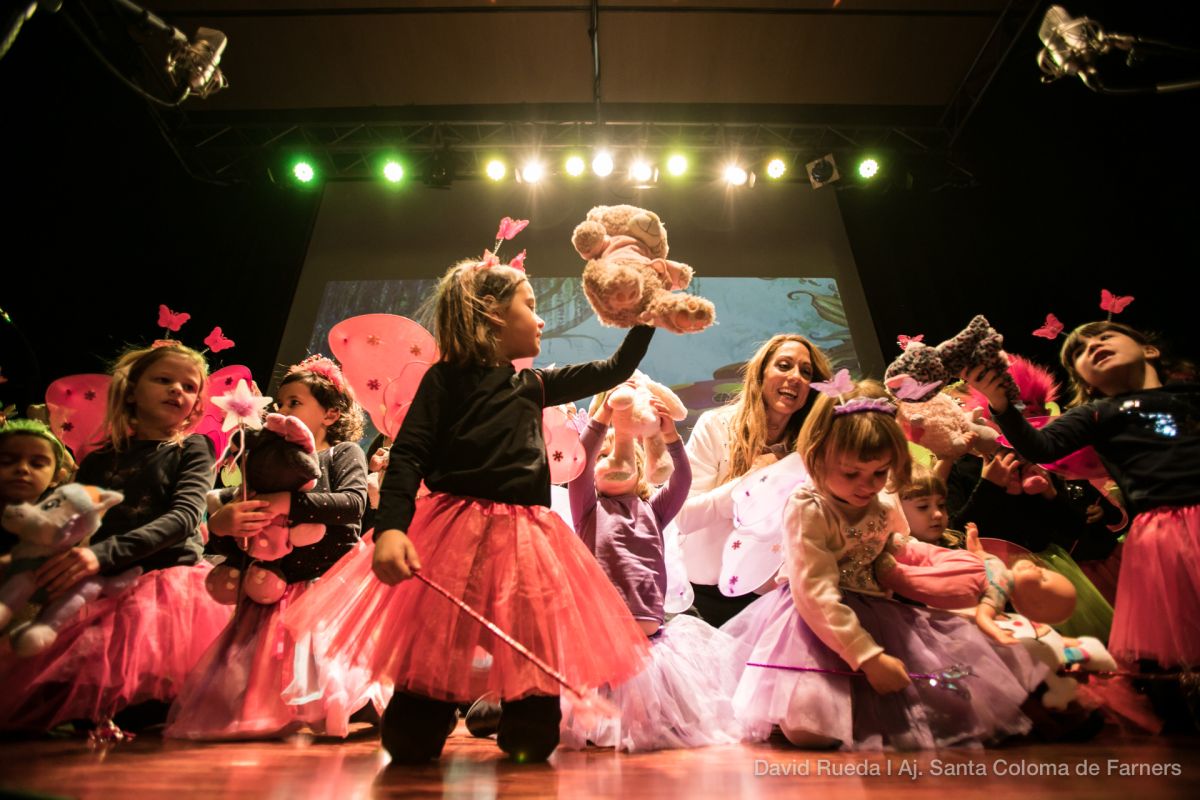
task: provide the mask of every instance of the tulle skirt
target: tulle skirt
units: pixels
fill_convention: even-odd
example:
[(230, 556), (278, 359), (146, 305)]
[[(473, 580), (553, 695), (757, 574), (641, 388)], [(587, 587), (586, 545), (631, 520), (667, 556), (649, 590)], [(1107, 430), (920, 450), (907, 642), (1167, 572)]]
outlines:
[(372, 700), (382, 712), (385, 704), (382, 690), (361, 672), (344, 672), (324, 659), (320, 642), (304, 632), (296, 636), (283, 627), (284, 610), (307, 592), (310, 583), (290, 584), (277, 604), (263, 605), (243, 598), (232, 621), (204, 655), (183, 688), (171, 710), (165, 737), (197, 740), (220, 740), (279, 737), (306, 726), (320, 733), (346, 736), (349, 716)]
[(571, 695), (564, 694), (560, 746), (580, 748), (590, 744), (602, 747), (614, 747), (630, 752), (734, 744), (746, 737), (746, 728), (733, 714), (731, 700), (749, 652), (749, 646), (692, 616), (675, 616), (651, 641), (650, 659), (644, 670), (630, 680), (600, 693), (620, 711), (620, 719), (592, 719), (590, 714), (574, 715)]
[(1119, 660), (1151, 659), (1166, 667), (1200, 665), (1200, 505), (1165, 507), (1142, 513), (1135, 517), (1124, 545), (1112, 631), (1108, 648)]
[(5, 644), (0, 661), (0, 730), (46, 730), (68, 720), (101, 721), (128, 707), (151, 700), (169, 702), (175, 698), (190, 671), (229, 620), (231, 609), (213, 601), (205, 587), (205, 579), (212, 566), (205, 563), (151, 571), (138, 577), (132, 587), (117, 596), (101, 598), (85, 606), (77, 619), (61, 630), (55, 642), (43, 652), (30, 658), (17, 658)]
[[(594, 688), (626, 681), (640, 670), (648, 654), (647, 639), (589, 551), (557, 514), (544, 507), (507, 504), (441, 494), (420, 498), (409, 533), (427, 576), (482, 614), (566, 677), (573, 686)], [(443, 701), (468, 702), (491, 690), (504, 699), (560, 694), (561, 685), (445, 598), (415, 578), (390, 587), (378, 582), (371, 571), (372, 550), (365, 546), (350, 552), (284, 614), (287, 627), (294, 631), (312, 631), (322, 643), (327, 657), (347, 670), (362, 670), (386, 686)], [(479, 648), (492, 656), (490, 670), (470, 669)]]
[[(969, 621), (948, 612), (921, 609), (886, 599), (845, 592), (842, 601), (854, 611), (861, 625), (887, 653), (902, 660), (910, 673), (935, 673), (953, 665), (968, 665), (974, 673), (959, 682), (969, 690), (969, 697), (917, 679), (902, 692), (878, 695), (865, 677), (747, 666), (733, 698), (734, 709), (755, 739), (767, 735), (775, 724), (838, 740), (844, 750), (912, 750), (951, 746), (976, 746), (1028, 731), (1032, 724), (1019, 708), (1046, 673), (1046, 666), (1034, 662), (1022, 647), (994, 645)], [(751, 663), (845, 671), (849, 666), (814, 634), (797, 612), (786, 585), (760, 598), (722, 629), (751, 643)]]
[(1053, 627), (1066, 637), (1091, 636), (1106, 642), (1112, 626), (1113, 608), (1089, 578), (1067, 552), (1057, 545), (1052, 545), (1037, 554), (1050, 568), (1066, 577), (1076, 589), (1077, 599), (1075, 613), (1065, 622)]

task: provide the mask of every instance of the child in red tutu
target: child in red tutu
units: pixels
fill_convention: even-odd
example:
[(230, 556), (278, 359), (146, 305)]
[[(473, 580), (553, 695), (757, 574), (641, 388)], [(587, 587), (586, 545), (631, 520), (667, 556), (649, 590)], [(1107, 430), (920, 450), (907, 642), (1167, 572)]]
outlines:
[[(389, 681), (396, 691), (383, 717), (383, 743), (396, 763), (421, 763), (438, 757), (454, 723), (456, 707), (491, 691), (499, 695), (503, 709), (497, 744), (516, 761), (543, 760), (557, 747), (561, 715), (558, 683), (423, 584), (407, 580), (418, 570), (485, 615), (576, 684), (591, 687), (623, 681), (639, 671), (647, 650), (646, 638), (592, 556), (562, 519), (550, 509), (550, 479), (541, 427), (542, 409), (604, 391), (629, 377), (647, 349), (654, 328), (635, 326), (610, 360), (549, 369), (515, 370), (512, 361), (538, 355), (543, 321), (536, 313), (534, 293), (523, 269), (470, 260), (449, 268), (434, 295), (435, 327), (441, 359), (426, 372), (391, 451), (376, 522), (372, 578), (364, 556), (346, 558), (288, 613), (288, 628), (330, 631), (330, 655)], [(490, 670), (471, 669), (478, 647), (491, 653)], [(422, 478), (432, 494), (416, 498)]]
[[(327, 668), (309, 635), (288, 633), (283, 626), (283, 611), (358, 542), (361, 518), (366, 507), (366, 458), (357, 443), (364, 428), (362, 411), (336, 363), (315, 355), (289, 370), (278, 390), (278, 412), (301, 420), (313, 435), (321, 472), (313, 489), (285, 496), (289, 526), (316, 522), (326, 527), (319, 541), (295, 548), (270, 564), (286, 586), (277, 602), (263, 603), (241, 596), (233, 621), (203, 657), (172, 708), (167, 737), (206, 740), (277, 737), (291, 733), (305, 725), (324, 733), (346, 736), (348, 716), (371, 700), (374, 684)], [(262, 529), (280, 509), (277, 502), (269, 513), (269, 495), (226, 503), (210, 517), (210, 529), (228, 560), (244, 574), (253, 559), (234, 544), (235, 538), (247, 539)]]
[(124, 493), (124, 502), (108, 511), (87, 547), (75, 547), (49, 560), (38, 569), (38, 583), (53, 600), (81, 580), (97, 574), (111, 575), (139, 566), (144, 572), (126, 593), (93, 601), (43, 652), (24, 660), (7, 651), (0, 656), (0, 728), (44, 731), (68, 720), (103, 721), (116, 715), (118, 723), (136, 727), (161, 721), (189, 671), (228, 620), (229, 612), (210, 598), (203, 584), (209, 568), (201, 559), (202, 543), (198, 528), (212, 481), (213, 451), (207, 437), (187, 434), (202, 417), (207, 366), (201, 354), (174, 341), (125, 353), (114, 366), (106, 416), (107, 444), (83, 459), (75, 480)]
[[(1033, 428), (999, 390), (1000, 374), (979, 370), (966, 377), (987, 398), (997, 423), (1019, 453), (1034, 463), (1048, 463), (1091, 444), (1116, 482), (1135, 517), (1124, 545), (1109, 649), (1118, 659), (1142, 661), (1146, 668), (1194, 668), (1200, 664), (1200, 561), (1200, 386), (1191, 381), (1165, 385), (1159, 348), (1150, 337), (1126, 325), (1100, 320), (1077, 327), (1065, 340), (1059, 355), (1075, 389), (1074, 407), (1039, 430)], [(1158, 702), (1160, 712), (1174, 713), (1183, 707), (1177, 699)]]

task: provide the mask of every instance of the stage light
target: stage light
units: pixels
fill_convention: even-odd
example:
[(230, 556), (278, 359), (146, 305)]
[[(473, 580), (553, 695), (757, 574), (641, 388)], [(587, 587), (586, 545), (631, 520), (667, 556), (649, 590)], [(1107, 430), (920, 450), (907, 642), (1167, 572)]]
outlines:
[(779, 158), (775, 158), (770, 161), (767, 166), (767, 173), (770, 178), (775, 179), (779, 179), (786, 173), (787, 168), (783, 160)]
[(311, 164), (305, 161), (299, 161), (293, 165), (292, 171), (295, 178), (303, 183), (310, 183), (315, 177), (315, 171)]
[(600, 177), (607, 177), (613, 171), (614, 163), (611, 155), (606, 151), (600, 151), (594, 158), (592, 164), (593, 172)]
[(404, 178), (404, 169), (401, 164), (394, 160), (388, 160), (383, 168), (383, 174), (386, 180), (392, 183), (398, 183)]
[(650, 183), (654, 175), (654, 171), (652, 167), (648, 162), (639, 159), (633, 162), (630, 168), (629, 174), (633, 181), (640, 184)]
[(574, 154), (568, 158), (565, 163), (565, 167), (566, 171), (570, 176), (575, 177), (582, 175), (586, 168), (586, 165), (583, 158)]
[(535, 160), (531, 160), (524, 165), (517, 173), (517, 177), (520, 182), (531, 183), (536, 183), (544, 177), (545, 173), (544, 165), (539, 161)]
[(866, 158), (859, 163), (858, 172), (861, 177), (865, 179), (873, 178), (878, 172), (879, 168), (879, 164), (874, 158)]
[(486, 173), (489, 178), (494, 181), (500, 181), (505, 177), (507, 170), (506, 166), (501, 160), (493, 159), (486, 164)]
[(730, 164), (725, 169), (724, 174), (724, 178), (729, 185), (734, 186), (741, 186), (746, 184), (750, 176), (745, 169), (736, 164)]
[(806, 164), (806, 169), (811, 185), (815, 188), (820, 188), (825, 185), (840, 180), (840, 174), (832, 154), (828, 154)]
[(667, 168), (669, 173), (673, 176), (681, 176), (687, 171), (688, 165), (688, 160), (684, 155), (676, 153), (670, 156), (667, 162)]

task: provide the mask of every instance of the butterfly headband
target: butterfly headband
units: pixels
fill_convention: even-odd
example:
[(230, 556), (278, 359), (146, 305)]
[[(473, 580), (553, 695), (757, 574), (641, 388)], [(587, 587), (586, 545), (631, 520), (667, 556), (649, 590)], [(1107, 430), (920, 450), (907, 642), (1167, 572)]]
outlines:
[(327, 379), (341, 392), (345, 392), (345, 382), (343, 374), (339, 366), (332, 360), (320, 354), (313, 354), (297, 364), (289, 368), (286, 374), (289, 376), (296, 373), (306, 371), (314, 373)]
[[(1101, 295), (1100, 308), (1107, 312), (1107, 320), (1111, 321), (1114, 314), (1121, 314), (1128, 305), (1134, 301), (1134, 296), (1118, 296), (1106, 289), (1101, 289)], [(1050, 312), (1042, 326), (1032, 332), (1034, 336), (1051, 340), (1061, 335), (1064, 329), (1064, 325), (1054, 314)]]
[(897, 412), (895, 405), (886, 398), (855, 397), (847, 401), (843, 397), (855, 389), (854, 381), (850, 377), (848, 369), (842, 369), (829, 381), (811, 383), (811, 387), (824, 395), (838, 399), (839, 403), (833, 407), (833, 416), (866, 412), (875, 412), (888, 414), (894, 416)]
[[(493, 248), (489, 250), (485, 249), (482, 260), (474, 265), (473, 270), (489, 269), (500, 264), (498, 253), (504, 241), (511, 240), (529, 224), (529, 220), (514, 220), (510, 217), (504, 217), (501, 221)], [(519, 254), (509, 261), (508, 267), (525, 272), (524, 263), (527, 250), (522, 250)]]
[[(171, 333), (177, 333), (180, 329), (190, 318), (190, 314), (181, 312), (175, 312), (164, 304), (159, 305), (158, 326), (164, 329), (165, 337), (154, 341), (150, 347), (155, 348), (184, 344), (179, 340), (173, 339)], [(224, 335), (220, 326), (216, 326), (203, 341), (207, 347), (206, 351), (217, 353), (235, 346), (235, 342)]]

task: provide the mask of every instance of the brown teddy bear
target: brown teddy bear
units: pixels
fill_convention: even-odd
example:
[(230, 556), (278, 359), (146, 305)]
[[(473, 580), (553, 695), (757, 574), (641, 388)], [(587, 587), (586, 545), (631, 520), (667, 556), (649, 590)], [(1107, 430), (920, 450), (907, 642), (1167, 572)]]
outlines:
[(694, 333), (705, 329), (715, 321), (715, 307), (705, 298), (674, 291), (687, 288), (694, 272), (687, 264), (667, 260), (668, 246), (666, 229), (654, 212), (628, 205), (596, 206), (574, 230), (572, 242), (578, 253), (588, 262), (583, 275), (583, 289), (602, 324), (614, 327), (631, 327), (638, 324), (649, 324), (678, 333)]

